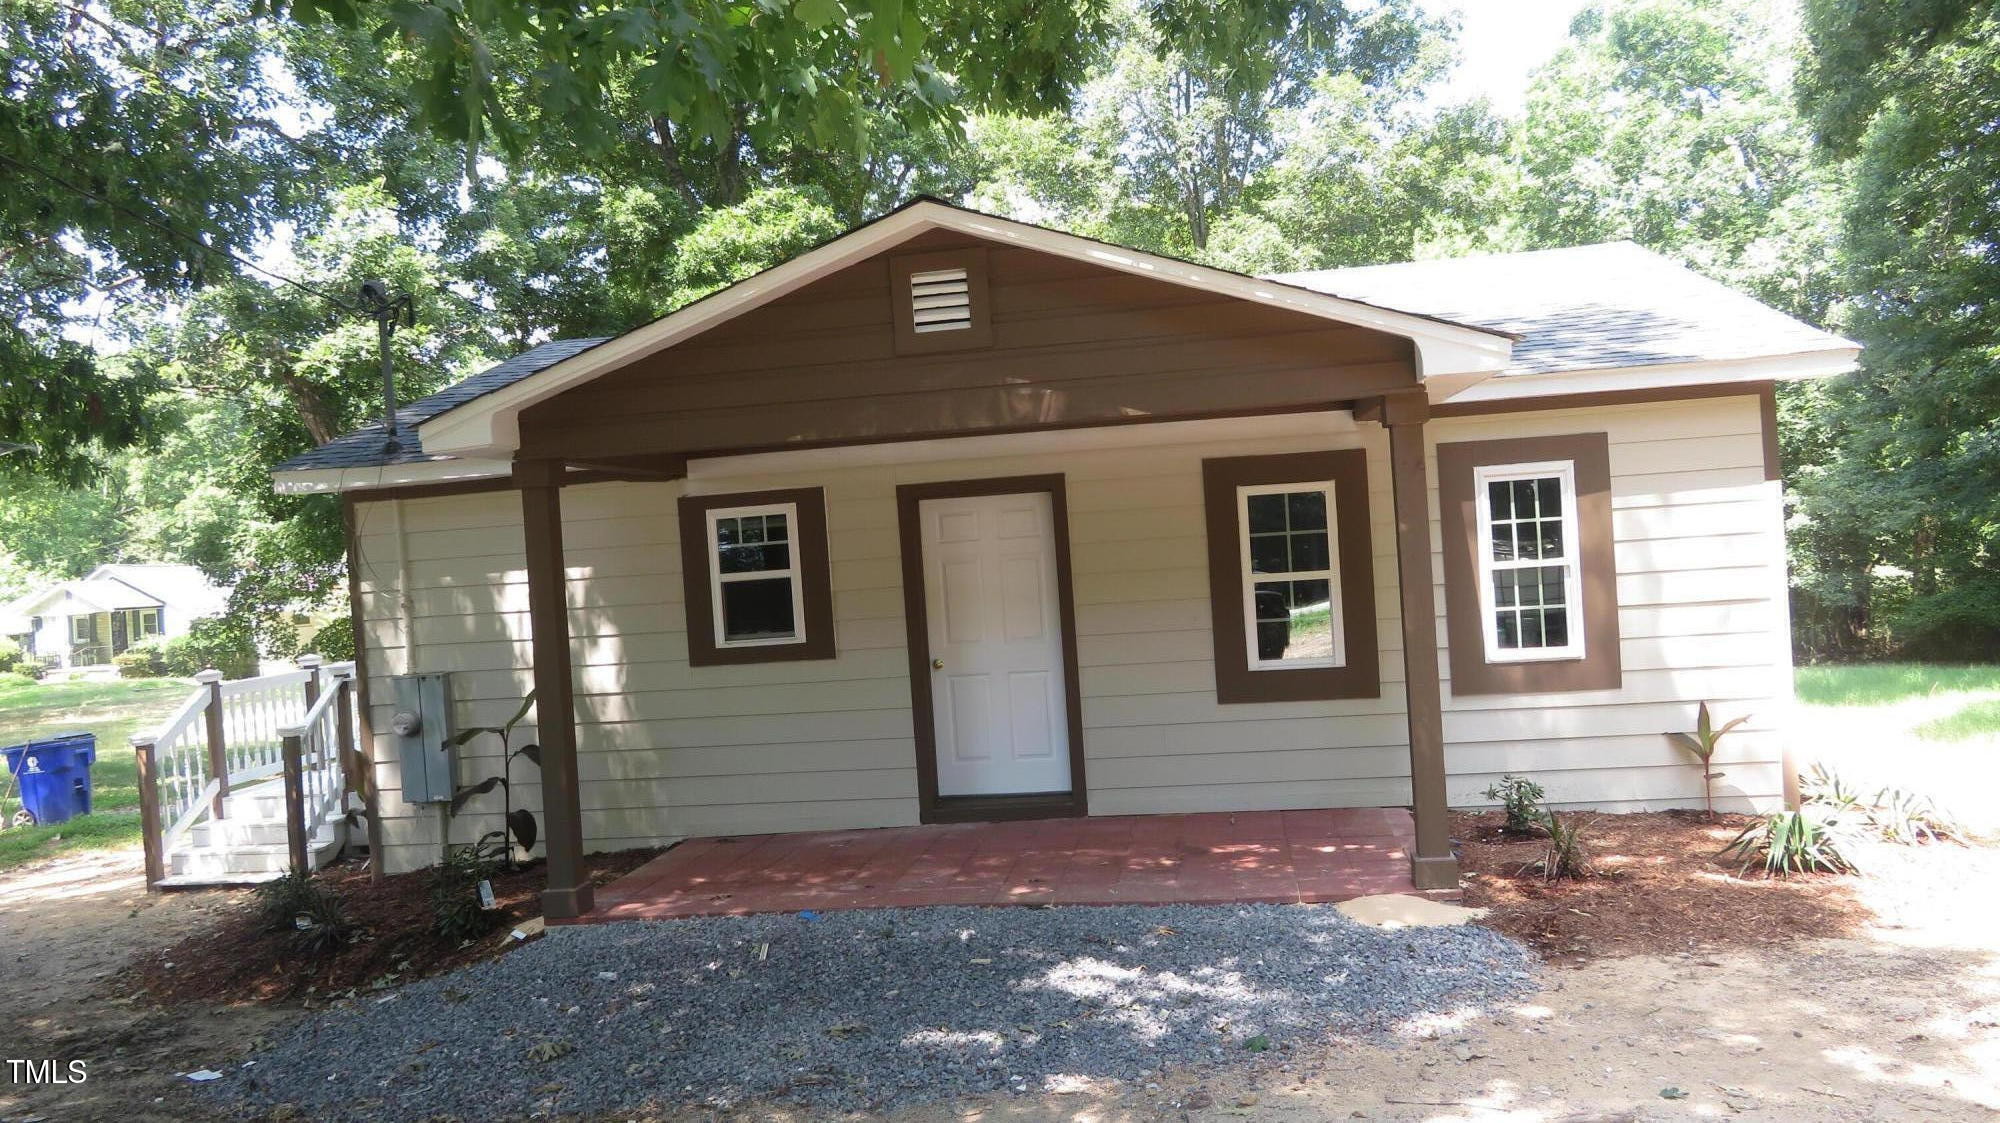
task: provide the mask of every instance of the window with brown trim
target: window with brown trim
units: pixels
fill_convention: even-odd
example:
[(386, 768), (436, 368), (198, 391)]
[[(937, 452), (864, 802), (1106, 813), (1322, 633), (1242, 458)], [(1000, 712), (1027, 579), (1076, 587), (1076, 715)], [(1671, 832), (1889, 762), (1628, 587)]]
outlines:
[(1439, 444), (1437, 449), (1451, 689), (1454, 696), (1616, 689), (1622, 682), (1607, 435), (1589, 434)]
[(823, 492), (818, 487), (723, 495), (685, 496), (679, 506), (689, 661), (692, 666), (722, 665), (831, 658), (835, 656)]
[(1204, 460), (1203, 467), (1217, 697), (1223, 703), (1290, 701), (1377, 697), (1380, 692), (1365, 454), (1361, 449)]
[(987, 251), (981, 247), (891, 257), (891, 298), (897, 353), (914, 354), (991, 345), (992, 339), (987, 280)]

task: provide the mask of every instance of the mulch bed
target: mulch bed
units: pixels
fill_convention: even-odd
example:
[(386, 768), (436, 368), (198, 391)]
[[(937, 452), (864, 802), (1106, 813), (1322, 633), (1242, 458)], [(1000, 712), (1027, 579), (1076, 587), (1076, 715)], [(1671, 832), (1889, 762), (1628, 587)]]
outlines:
[(1719, 814), (1712, 823), (1703, 812), (1678, 810), (1652, 813), (1578, 815), (1586, 824), (1581, 840), (1594, 868), (1591, 877), (1546, 883), (1538, 871), (1546, 840), (1505, 836), (1500, 812), (1453, 814), (1453, 836), (1461, 845), (1462, 867), (1468, 874), (1463, 903), (1492, 910), (1484, 922), (1535, 947), (1551, 962), (1568, 964), (1617, 955), (1694, 953), (1851, 934), (1874, 915), (1856, 896), (1852, 877), (1820, 875), (1773, 881), (1755, 872), (1737, 877), (1738, 863), (1715, 857), (1725, 844), (1753, 820), (1748, 816)]
[[(237, 894), (238, 905), (218, 924), (165, 949), (139, 958), (127, 971), (142, 992), (160, 1004), (309, 1001), (420, 978), (500, 955), (517, 943), (504, 937), (514, 925), (541, 914), (538, 897), (544, 884), (540, 860), (492, 878), (498, 913), (492, 932), (471, 941), (446, 940), (433, 933), (428, 870), (399, 874), (374, 883), (363, 866), (344, 862), (317, 875), (340, 894), (348, 919), (357, 925), (357, 938), (331, 956), (305, 956), (291, 948), (285, 932), (272, 932), (259, 925), (253, 893)], [(655, 847), (587, 856), (592, 883), (602, 886), (660, 854)]]

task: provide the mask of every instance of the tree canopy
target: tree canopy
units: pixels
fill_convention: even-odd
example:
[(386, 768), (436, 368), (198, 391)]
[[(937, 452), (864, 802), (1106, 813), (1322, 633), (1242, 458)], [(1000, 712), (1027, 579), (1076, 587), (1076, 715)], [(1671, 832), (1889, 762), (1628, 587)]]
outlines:
[(1797, 11), (1752, 0), (1609, 0), (1581, 5), (1562, 49), (1537, 72), (1520, 113), (1441, 97), (1457, 29), (1418, 0), (1057, 0), (713, 0), (662, 7), (587, 0), (92, 0), (0, 2), (6, 97), (0, 99), (0, 291), (0, 440), (35, 448), (0, 460), (0, 586), (116, 558), (191, 561), (240, 586), (237, 609), (280, 648), (339, 584), (341, 528), (332, 502), (272, 496), (267, 467), (378, 412), (374, 329), (350, 307), (360, 280), (382, 278), (418, 300), (419, 326), (396, 335), (395, 359), (405, 400), (537, 340), (625, 330), (784, 258), (920, 193), (1247, 272), (1279, 271), (1630, 238), (1868, 345), (1863, 373), (1782, 397), (1797, 617), (1809, 651), (1990, 652), (2000, 605), (1992, 555), (2000, 508), (1995, 291), (2000, 42), (1991, 5), (1945, 0), (1895, 6), (1809, 0)]

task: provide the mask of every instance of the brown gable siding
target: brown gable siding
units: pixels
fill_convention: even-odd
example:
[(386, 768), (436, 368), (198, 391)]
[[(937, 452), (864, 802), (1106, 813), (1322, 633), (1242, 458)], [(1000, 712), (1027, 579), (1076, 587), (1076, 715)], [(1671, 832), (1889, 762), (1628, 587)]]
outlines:
[[(847, 269), (693, 339), (531, 408), (522, 415), (522, 456), (606, 457), (666, 452), (748, 451), (805, 445), (1333, 407), (1358, 396), (1416, 384), (1411, 344), (1397, 337), (1009, 246), (930, 234)], [(899, 355), (894, 326), (893, 260), (902, 255), (984, 245), (992, 346)]]

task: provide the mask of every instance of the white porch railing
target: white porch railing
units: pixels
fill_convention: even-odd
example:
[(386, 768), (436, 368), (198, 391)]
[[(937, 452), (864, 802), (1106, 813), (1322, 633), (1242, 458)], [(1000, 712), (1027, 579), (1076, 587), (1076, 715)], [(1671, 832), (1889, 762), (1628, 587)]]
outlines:
[(287, 830), (293, 869), (308, 868), (308, 841), (323, 824), (347, 813), (347, 793), (365, 782), (354, 740), (356, 695), (353, 663), (324, 665), (319, 655), (301, 657), (298, 670), (225, 683), (219, 671), (206, 670), (197, 675), (198, 687), (157, 732), (134, 736), (148, 885), (156, 885), (165, 877), (168, 858), (200, 823), (224, 819), (230, 790), (283, 774), (285, 781)]

